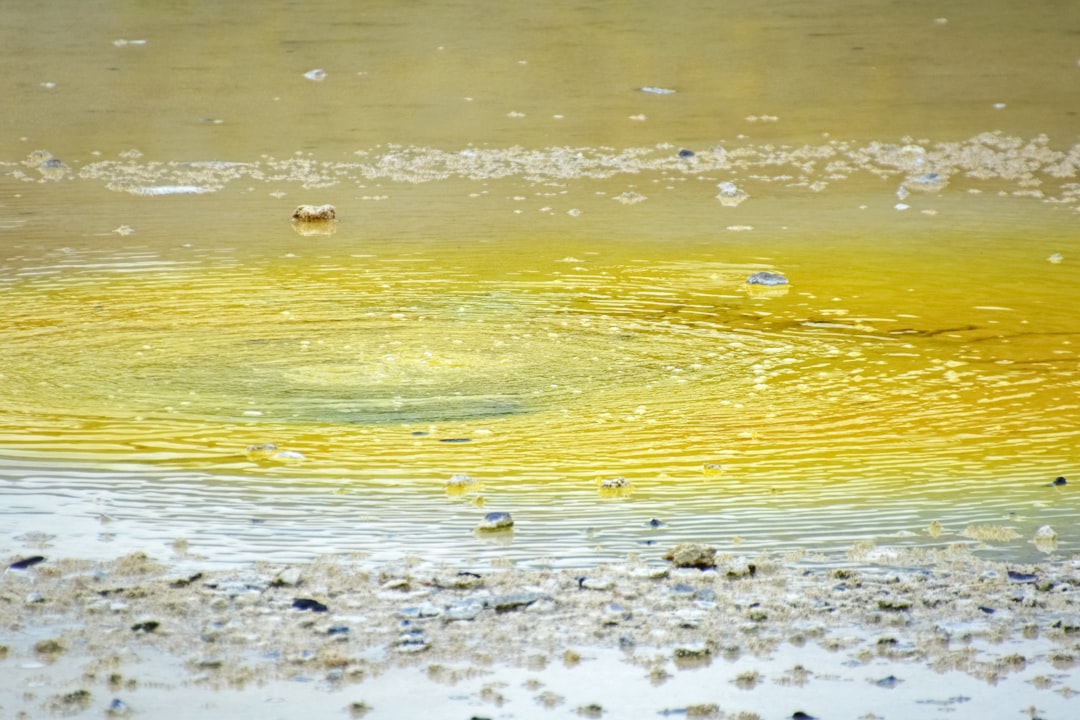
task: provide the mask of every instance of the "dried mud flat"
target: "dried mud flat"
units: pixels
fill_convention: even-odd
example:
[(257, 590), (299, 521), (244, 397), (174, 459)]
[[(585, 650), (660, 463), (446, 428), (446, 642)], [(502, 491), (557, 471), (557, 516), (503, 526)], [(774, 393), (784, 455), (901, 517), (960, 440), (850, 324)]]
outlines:
[(168, 566), (140, 553), (105, 562), (47, 559), (0, 575), (0, 716), (5, 717), (419, 717), (502, 718), (563, 717), (869, 718), (934, 717), (956, 712), (965, 717), (1070, 717), (1080, 651), (1080, 559), (1054, 560), (1032, 566), (979, 560), (964, 545), (892, 556), (888, 565), (828, 566), (797, 558), (717, 556), (715, 568), (707, 570), (631, 562), (582, 570), (534, 570), (499, 566), (476, 572), (414, 560), (377, 568), (359, 558), (321, 558), (304, 565), (204, 570), (190, 557)]

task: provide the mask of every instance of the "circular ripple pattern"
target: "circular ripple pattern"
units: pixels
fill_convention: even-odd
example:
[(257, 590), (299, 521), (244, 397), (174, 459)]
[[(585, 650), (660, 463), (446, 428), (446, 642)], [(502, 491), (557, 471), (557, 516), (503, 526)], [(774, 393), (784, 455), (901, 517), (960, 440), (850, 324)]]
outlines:
[[(645, 522), (651, 515), (674, 519), (663, 541), (726, 534), (760, 549), (806, 543), (838, 549), (875, 530), (903, 532), (943, 516), (938, 499), (947, 497), (960, 516), (991, 521), (1046, 500), (1009, 493), (1003, 482), (1028, 486), (1059, 474), (1078, 433), (1068, 409), (1078, 381), (1070, 334), (1037, 336), (993, 306), (971, 310), (973, 319), (935, 328), (901, 306), (891, 315), (823, 299), (795, 284), (786, 295), (755, 296), (744, 279), (763, 267), (705, 259), (584, 261), (571, 259), (498, 273), (448, 265), (436, 257), (338, 258), (164, 261), (152, 254), (106, 252), (43, 263), (3, 278), (7, 328), (0, 429), (15, 484), (20, 461), (109, 473), (152, 514), (166, 512), (187, 524), (170, 506), (181, 499), (194, 519), (219, 515), (220, 532), (262, 545), (277, 537), (219, 511), (243, 492), (253, 519), (272, 505), (302, 526), (312, 511), (329, 523), (319, 541), (329, 550), (357, 513), (366, 512), (383, 524), (359, 546), (415, 531), (415, 511), (423, 506), (430, 538), (449, 544), (468, 530), (484, 500), (534, 519), (528, 540), (516, 539), (514, 553), (535, 558), (541, 546), (571, 562), (588, 559), (592, 547), (623, 553), (656, 541)], [(248, 457), (246, 447), (268, 442), (299, 455), (289, 463)], [(464, 471), (484, 490), (448, 499), (441, 484)], [(34, 482), (62, 493), (72, 469), (51, 480), (45, 471)], [(601, 494), (601, 481), (625, 477), (628, 492)], [(859, 526), (866, 509), (875, 508), (875, 528)], [(131, 486), (130, 473), (153, 479)], [(192, 533), (212, 531), (192, 519)], [(491, 551), (469, 540), (473, 553)]]

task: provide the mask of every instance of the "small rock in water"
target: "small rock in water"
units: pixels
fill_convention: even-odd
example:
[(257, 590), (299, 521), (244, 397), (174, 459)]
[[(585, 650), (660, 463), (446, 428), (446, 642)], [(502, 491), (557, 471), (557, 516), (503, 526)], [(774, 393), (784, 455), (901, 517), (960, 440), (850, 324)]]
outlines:
[(1054, 486), (1063, 486), (1067, 484), (1067, 480), (1064, 476), (1059, 476), (1049, 485)]
[(462, 473), (453, 475), (445, 484), (445, 489), (448, 495), (463, 495), (471, 491), (479, 490), (481, 486), (477, 480), (466, 474)]
[(297, 207), (292, 215), (292, 220), (297, 222), (306, 223), (311, 223), (330, 222), (336, 220), (336, 210), (334, 206), (330, 204), (318, 205), (319, 206), (304, 204)]
[(483, 531), (504, 530), (513, 528), (514, 522), (509, 512), (488, 512), (480, 522), (476, 529)]
[(784, 276), (777, 273), (766, 271), (760, 271), (749, 276), (746, 281), (748, 285), (759, 285), (771, 287), (785, 285), (790, 281)]
[(717, 184), (717, 188), (721, 191), (715, 196), (720, 203), (726, 207), (736, 207), (744, 201), (749, 198), (749, 194), (742, 190), (733, 182), (728, 181)]
[(716, 568), (716, 549), (707, 545), (695, 543), (682, 543), (666, 553), (663, 558), (670, 561), (677, 567), (686, 567), (704, 569)]
[(678, 156), (682, 158), (687, 158), (692, 157), (695, 155), (694, 151), (687, 149), (682, 149), (678, 152)]
[(326, 71), (322, 69), (314, 69), (304, 73), (304, 77), (315, 82), (322, 82), (328, 75)]

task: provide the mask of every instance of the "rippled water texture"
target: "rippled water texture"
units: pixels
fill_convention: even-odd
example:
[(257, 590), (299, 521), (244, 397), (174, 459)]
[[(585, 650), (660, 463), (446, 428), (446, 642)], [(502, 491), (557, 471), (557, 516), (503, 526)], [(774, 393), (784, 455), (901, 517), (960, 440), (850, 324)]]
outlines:
[[(647, 3), (510, 8), (493, 16), (479, 3), (405, 8), (334, 3), (250, 15), (238, 5), (119, 9), (89, 2), (49, 18), (50, 8), (14, 11), (2, 34), (8, 110), (0, 121), (0, 515), (0, 551), (42, 546), (77, 555), (162, 547), (177, 539), (218, 562), (363, 550), (376, 559), (411, 553), (465, 563), (496, 558), (569, 565), (662, 551), (678, 540), (704, 540), (738, 552), (805, 549), (832, 558), (871, 556), (870, 541), (886, 546), (988, 541), (984, 552), (1021, 560), (1078, 549), (1075, 483), (1048, 485), (1076, 469), (1080, 170), (1077, 11), (1041, 2), (1019, 13), (1006, 2), (940, 10), (772, 2), (767, 9), (689, 3), (674, 13)], [(298, 203), (335, 204), (338, 221), (314, 227), (289, 223)], [(514, 514), (514, 532), (474, 535), (476, 523), (490, 509)], [(1058, 531), (1057, 549), (1031, 543), (1041, 525)], [(760, 271), (782, 274), (787, 284), (747, 284)], [(454, 474), (476, 481), (447, 488)]]

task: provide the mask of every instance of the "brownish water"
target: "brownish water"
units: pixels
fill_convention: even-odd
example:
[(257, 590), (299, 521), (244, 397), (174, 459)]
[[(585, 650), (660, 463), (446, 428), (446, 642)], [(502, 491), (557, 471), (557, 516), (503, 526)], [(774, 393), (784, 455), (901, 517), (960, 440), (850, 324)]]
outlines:
[[(117, 6), (105, 2), (6, 9), (1, 48), (5, 110), (0, 120), (0, 389), (0, 550), (95, 555), (164, 548), (177, 537), (216, 562), (363, 550), (378, 559), (411, 553), (479, 563), (495, 558), (578, 566), (637, 552), (650, 559), (676, 540), (697, 539), (748, 550), (808, 548), (838, 559), (853, 543), (942, 544), (973, 524), (1012, 527), (1018, 536), (986, 550), (1009, 559), (1042, 556), (1030, 541), (1039, 526), (1052, 525), (1063, 554), (1077, 551), (1075, 492), (1046, 484), (1076, 467), (1080, 149), (1077, 143), (1080, 8), (1067, 3), (823, 4), (631, 3), (490, 7), (483, 3), (244, 5)], [(339, 220), (333, 235), (299, 235), (288, 223), (292, 209), (304, 202), (336, 204)], [(484, 509), (512, 511), (518, 528), (498, 543), (471, 533)], [(787, 293), (754, 293), (745, 278), (763, 269), (788, 276)], [(247, 456), (246, 447), (264, 442), (304, 457), (281, 463)], [(464, 472), (482, 485), (458, 497), (443, 483)], [(633, 490), (613, 497), (597, 484), (626, 477)]]

